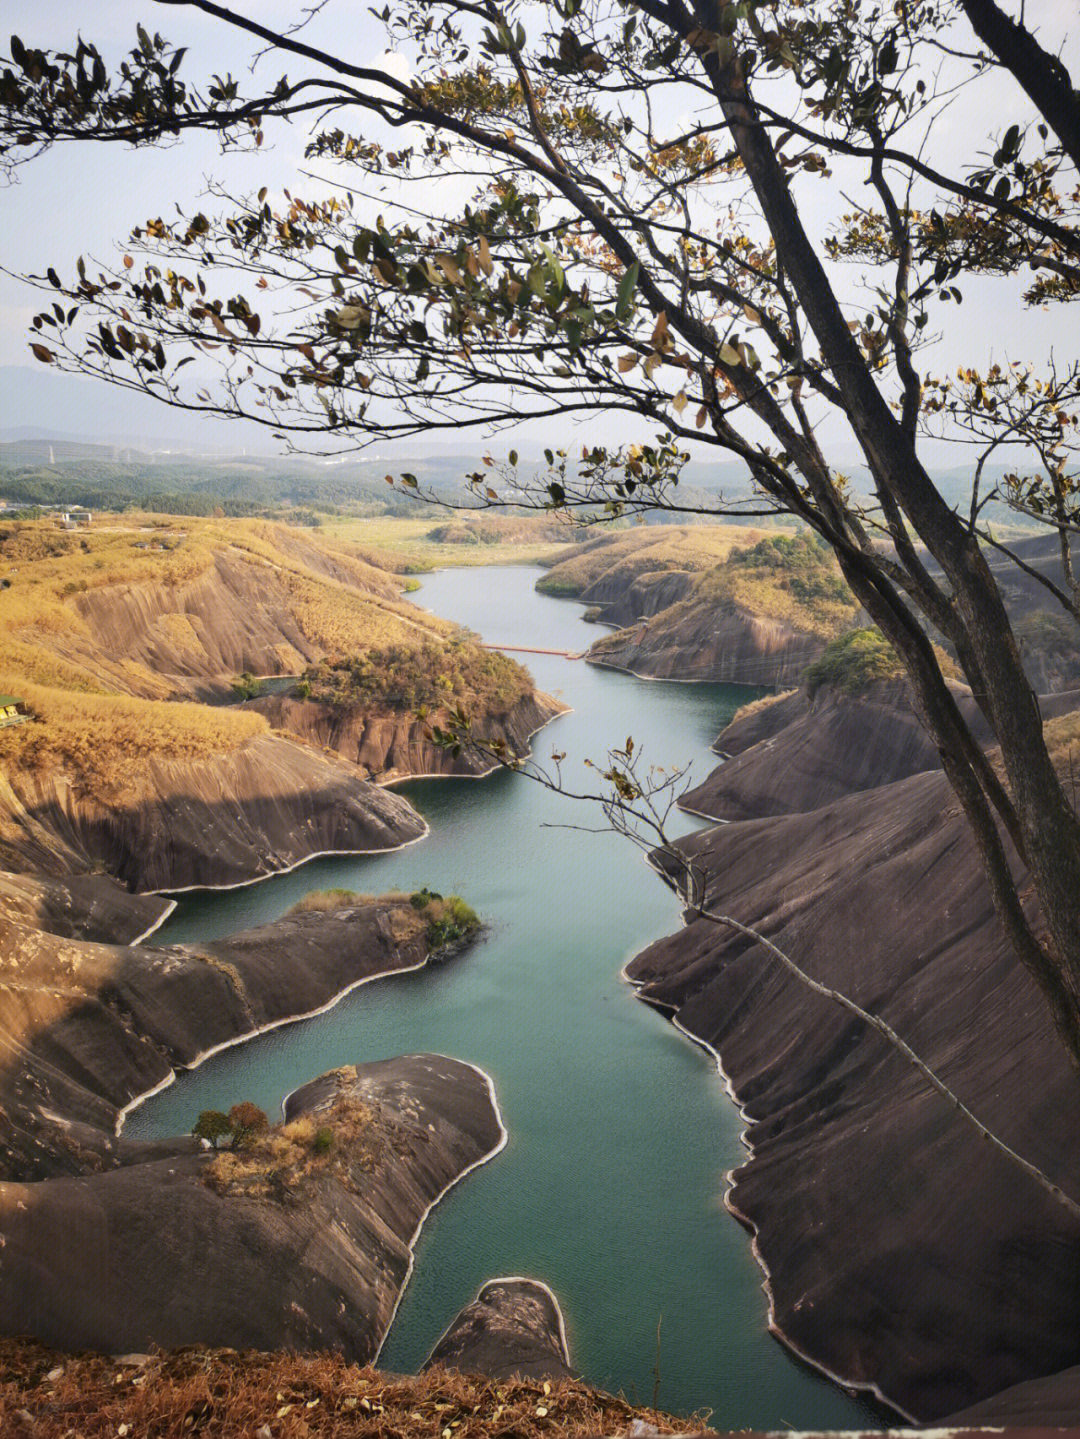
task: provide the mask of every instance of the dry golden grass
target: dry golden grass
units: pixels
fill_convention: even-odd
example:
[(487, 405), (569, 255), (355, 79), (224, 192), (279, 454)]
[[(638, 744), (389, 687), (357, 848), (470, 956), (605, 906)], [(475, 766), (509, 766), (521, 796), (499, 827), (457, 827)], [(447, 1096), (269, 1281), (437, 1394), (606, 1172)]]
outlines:
[[(127, 674), (115, 656), (103, 657), (101, 667), (94, 667), (94, 628), (79, 610), (99, 587), (148, 585), (177, 592), (177, 612), (159, 617), (158, 626), (180, 651), (197, 655), (201, 647), (197, 631), (181, 608), (183, 587), (206, 573), (221, 553), (240, 559), (265, 572), (269, 600), (286, 593), (300, 628), (312, 643), (330, 653), (354, 653), (367, 648), (445, 638), (453, 629), (447, 622), (424, 615), (398, 598), (400, 581), (344, 540), (265, 521), (192, 519), (168, 528), (141, 523), (137, 515), (128, 523), (75, 533), (58, 530), (52, 520), (0, 525), (0, 577), (10, 578), (12, 587), (0, 593), (0, 669), (39, 683), (106, 692), (127, 687), (143, 695), (166, 691), (159, 678), (132, 661)], [(292, 650), (287, 657), (292, 667), (301, 667), (302, 659)]]
[(1071, 774), (1075, 773), (1077, 786), (1080, 791), (1080, 711), (1074, 711), (1048, 721), (1044, 726), (1044, 733), (1047, 745), (1055, 764), (1068, 781)]
[(381, 1118), (374, 1107), (344, 1093), (325, 1111), (271, 1127), (256, 1134), (239, 1149), (216, 1153), (203, 1172), (204, 1181), (219, 1194), (297, 1203), (309, 1185), (329, 1176), (354, 1189), (363, 1177), (375, 1171), (384, 1152), (392, 1126)]
[(436, 1439), (449, 1428), (455, 1439), (584, 1439), (593, 1435), (626, 1435), (635, 1421), (666, 1434), (698, 1434), (703, 1426), (698, 1417), (678, 1418), (632, 1404), (576, 1381), (492, 1380), (436, 1368), (414, 1378), (388, 1375), (329, 1354), (306, 1356), (192, 1348), (150, 1356), (145, 1364), (123, 1365), (103, 1356), (66, 1357), (31, 1341), (0, 1340), (0, 1433), (44, 1439), (112, 1439), (125, 1432), (132, 1439), (185, 1439), (194, 1434), (213, 1435), (217, 1439), (254, 1439), (265, 1424), (274, 1439)]
[(749, 719), (763, 710), (774, 705), (780, 701), (788, 698), (797, 691), (789, 689), (765, 695), (738, 708), (735, 712), (729, 724), (734, 725)]
[(194, 703), (143, 700), (127, 696), (81, 693), (26, 683), (22, 676), (0, 672), (0, 690), (24, 697), (34, 718), (31, 722), (0, 730), (0, 764), (9, 775), (19, 770), (42, 773), (56, 770), (71, 775), (80, 791), (104, 798), (120, 794), (138, 767), (149, 758), (195, 758), (232, 751), (270, 729), (264, 717), (250, 712), (208, 707)]
[(621, 531), (594, 532), (549, 571), (537, 586), (542, 592), (569, 597), (580, 595), (603, 577), (628, 583), (638, 575), (667, 570), (701, 571), (711, 569), (726, 558), (734, 548), (745, 548), (759, 541), (767, 532), (763, 529), (729, 526), (645, 526)]
[(352, 906), (382, 903), (387, 904), (408, 904), (409, 895), (403, 892), (391, 892), (381, 895), (375, 895), (355, 892), (344, 888), (334, 888), (326, 890), (311, 891), (287, 910), (284, 917), (307, 912), (333, 912), (339, 909)]
[[(550, 517), (506, 516), (486, 514), (471, 519), (466, 515), (444, 516), (434, 512), (413, 517), (379, 517), (328, 521), (319, 532), (367, 551), (375, 551), (373, 558), (404, 573), (421, 572), (435, 568), (516, 564), (553, 564), (578, 537), (577, 532), (560, 524), (554, 526)], [(479, 526), (481, 522), (499, 536), (491, 543), (462, 544), (453, 540), (433, 540), (432, 533), (444, 525)]]

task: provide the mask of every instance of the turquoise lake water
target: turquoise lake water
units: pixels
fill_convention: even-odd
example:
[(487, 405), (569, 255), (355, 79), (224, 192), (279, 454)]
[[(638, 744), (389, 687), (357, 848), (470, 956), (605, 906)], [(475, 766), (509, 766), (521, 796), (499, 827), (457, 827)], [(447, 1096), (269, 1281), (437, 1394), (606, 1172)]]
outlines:
[[(519, 777), (500, 772), (485, 779), (415, 781), (399, 786), (432, 826), (428, 839), (389, 855), (319, 859), (285, 875), (237, 890), (185, 895), (156, 943), (203, 940), (274, 919), (310, 890), (341, 886), (367, 892), (427, 887), (467, 897), (490, 927), (481, 944), (443, 966), (362, 986), (330, 1011), (221, 1053), (133, 1111), (124, 1131), (136, 1139), (187, 1132), (199, 1110), (250, 1098), (272, 1113), (288, 1091), (329, 1067), (430, 1050), (469, 1060), (492, 1074), (509, 1139), (507, 1149), (452, 1190), (428, 1218), (418, 1243), (416, 1267), (379, 1362), (397, 1371), (415, 1371), (454, 1316), (491, 1276), (525, 1273), (545, 1280), (561, 1299), (574, 1363), (589, 1381), (642, 1402), (652, 1402), (660, 1328), (658, 1404), (677, 1413), (708, 1409), (719, 1428), (880, 1428), (881, 1414), (798, 1364), (766, 1331), (766, 1302), (747, 1234), (721, 1207), (726, 1172), (742, 1158), (741, 1123), (709, 1056), (636, 998), (619, 973), (636, 951), (680, 924), (678, 903), (627, 840), (558, 826), (601, 824), (600, 817)], [(630, 734), (655, 765), (691, 765), (695, 783), (716, 763), (707, 747), (733, 711), (754, 693), (734, 686), (654, 683), (552, 656), (527, 655), (538, 685), (574, 707), (533, 740), (537, 757), (566, 750), (565, 775), (588, 788), (583, 757), (598, 758)], [(449, 570), (426, 578), (415, 601), (500, 643), (581, 651), (597, 634), (576, 605), (535, 594), (536, 569), (514, 568)], [(680, 815), (672, 829), (686, 833), (696, 822)]]

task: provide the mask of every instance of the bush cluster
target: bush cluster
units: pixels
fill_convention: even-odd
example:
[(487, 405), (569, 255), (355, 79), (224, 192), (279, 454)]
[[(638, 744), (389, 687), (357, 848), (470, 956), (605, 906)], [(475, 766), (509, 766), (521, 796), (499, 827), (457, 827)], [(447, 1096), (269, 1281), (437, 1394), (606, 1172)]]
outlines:
[(747, 549), (733, 551), (727, 562), (733, 569), (777, 572), (772, 577), (797, 598), (805, 603), (823, 600), (851, 602), (851, 595), (838, 569), (830, 548), (816, 536), (808, 533), (770, 535)]
[(310, 667), (303, 677), (313, 699), (339, 706), (363, 705), (405, 712), (439, 708), (469, 700), (507, 709), (531, 691), (531, 680), (526, 669), (498, 652), (487, 650), (468, 640), (442, 644), (424, 641), (416, 645), (393, 644), (344, 658), (324, 661)]
[(880, 630), (874, 626), (849, 631), (831, 642), (817, 661), (809, 666), (804, 677), (811, 697), (823, 686), (832, 685), (847, 694), (853, 694), (876, 680), (896, 678), (902, 673), (902, 667), (894, 650)]

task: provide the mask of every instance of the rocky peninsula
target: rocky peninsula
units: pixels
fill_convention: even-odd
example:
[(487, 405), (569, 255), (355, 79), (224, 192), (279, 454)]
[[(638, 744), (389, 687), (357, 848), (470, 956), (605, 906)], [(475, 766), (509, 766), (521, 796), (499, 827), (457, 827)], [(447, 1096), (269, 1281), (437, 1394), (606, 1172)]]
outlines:
[(271, 1028), (328, 1007), (356, 985), (396, 972), (419, 968), (446, 948), (474, 937), (478, 923), (465, 906), (459, 923), (445, 902), (399, 894), (377, 898), (334, 893), (311, 896), (281, 920), (204, 945), (160, 947), (100, 944), (35, 928), (4, 915), (0, 920), (0, 1025), (5, 1037), (5, 1060), (0, 1075), (0, 1172), (5, 1178), (25, 1180), (84, 1173), (129, 1162), (132, 1146), (116, 1137), (124, 1113), (141, 1096), (170, 1082), (178, 1069), (193, 1067), (209, 1054)]
[(828, 641), (850, 627), (857, 609), (829, 552), (807, 536), (729, 528), (692, 527), (663, 538), (617, 536), (617, 543), (586, 545), (551, 570), (538, 584), (546, 592), (578, 598), (598, 621), (619, 626), (614, 633), (597, 640), (588, 650), (588, 660), (650, 678), (712, 681), (776, 687), (799, 682), (806, 667), (822, 653)]
[(499, 1381), (512, 1378), (553, 1379), (576, 1378), (571, 1366), (562, 1313), (556, 1296), (545, 1284), (533, 1279), (515, 1277), (490, 1280), (482, 1286), (475, 1300), (462, 1310), (431, 1352), (424, 1369), (439, 1365), (466, 1373), (481, 1373)]
[(5, 1241), (0, 1286), (0, 1323), (6, 1335), (30, 1334), (57, 1347), (122, 1353), (194, 1343), (310, 1351), (329, 1348), (360, 1364), (375, 1358), (411, 1269), (413, 1244), (428, 1210), (452, 1184), (499, 1150), (506, 1139), (489, 1079), (472, 1066), (436, 1055), (415, 1055), (333, 1071), (288, 1097), (285, 1124), (237, 1153), (175, 1152), (89, 1176), (0, 1185), (0, 1219)]

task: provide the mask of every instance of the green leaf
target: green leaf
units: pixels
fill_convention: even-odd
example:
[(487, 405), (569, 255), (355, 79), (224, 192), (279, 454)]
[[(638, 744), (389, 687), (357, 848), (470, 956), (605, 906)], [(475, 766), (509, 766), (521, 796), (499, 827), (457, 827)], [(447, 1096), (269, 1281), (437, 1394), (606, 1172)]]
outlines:
[(620, 320), (628, 318), (633, 309), (633, 297), (637, 286), (639, 273), (639, 262), (635, 259), (624, 273), (619, 283), (616, 296), (616, 314)]

